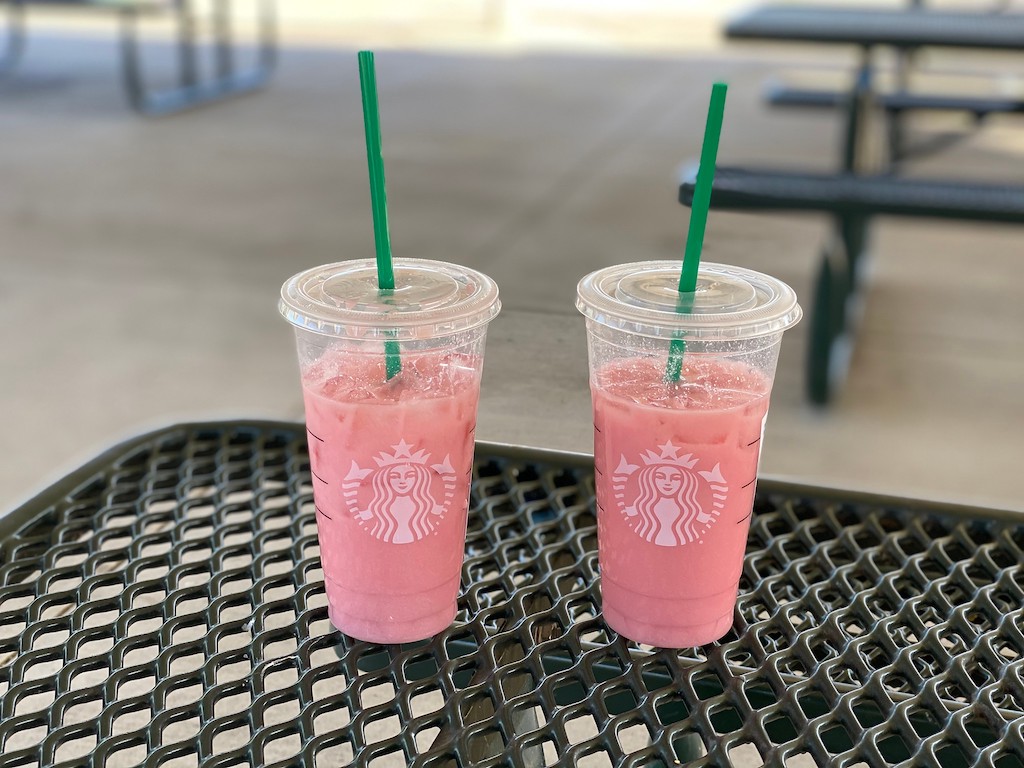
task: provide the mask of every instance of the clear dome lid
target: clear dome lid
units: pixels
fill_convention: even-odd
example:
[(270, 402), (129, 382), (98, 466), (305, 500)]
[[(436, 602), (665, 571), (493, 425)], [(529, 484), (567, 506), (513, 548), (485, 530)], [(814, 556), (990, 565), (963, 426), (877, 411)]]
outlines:
[(751, 338), (781, 332), (798, 322), (802, 315), (795, 292), (780, 280), (752, 270), (713, 263), (701, 264), (694, 294), (680, 294), (678, 287), (681, 261), (649, 261), (612, 266), (590, 274), (578, 282), (576, 307), (588, 318), (605, 326), (644, 336), (669, 339), (682, 337), (709, 340), (721, 340)]
[(497, 286), (492, 279), (472, 269), (444, 262), (416, 259), (394, 259), (395, 290), (383, 291), (378, 288), (376, 261), (367, 259), (328, 264), (310, 269), (291, 277), (282, 287), (279, 310), (290, 323), (313, 332), (335, 337), (364, 338), (383, 336), (397, 340), (434, 338), (473, 329), (492, 320), (500, 309)]

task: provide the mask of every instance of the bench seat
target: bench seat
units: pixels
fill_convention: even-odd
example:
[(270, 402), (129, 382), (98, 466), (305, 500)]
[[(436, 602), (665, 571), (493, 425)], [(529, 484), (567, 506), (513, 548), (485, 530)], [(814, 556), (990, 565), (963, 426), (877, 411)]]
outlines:
[[(991, 184), (941, 180), (766, 170), (719, 167), (714, 180), (711, 203), (712, 207), (724, 209), (814, 211), (860, 215), (890, 215), (1024, 224), (1024, 185)], [(696, 166), (685, 172), (680, 184), (679, 199), (685, 205), (691, 205), (696, 176)]]

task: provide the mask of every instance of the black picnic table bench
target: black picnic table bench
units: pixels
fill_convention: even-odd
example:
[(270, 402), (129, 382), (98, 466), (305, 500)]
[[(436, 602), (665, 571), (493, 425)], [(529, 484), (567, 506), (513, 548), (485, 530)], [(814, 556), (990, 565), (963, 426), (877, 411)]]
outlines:
[[(196, 11), (191, 0), (4, 0), (0, 0), (7, 6), (6, 42), (0, 44), (0, 78), (15, 70), (24, 51), (26, 40), (26, 7), (31, 6), (63, 7), (116, 13), (120, 18), (121, 61), (125, 93), (132, 108), (143, 114), (153, 116), (175, 113), (260, 89), (268, 82), (276, 64), (276, 25), (275, 0), (257, 0), (253, 3), (258, 27), (255, 62), (244, 68), (238, 66), (238, 47), (234, 37), (231, 0), (212, 0), (208, 1), (213, 59), (212, 73), (204, 76), (200, 67)], [(144, 43), (140, 28), (143, 18), (161, 15), (173, 15), (177, 28), (176, 40), (171, 47), (177, 66), (177, 84), (166, 88), (154, 88), (147, 80), (143, 58)]]
[[(835, 174), (718, 167), (713, 184), (711, 206), (721, 209), (756, 211), (818, 211), (836, 216), (836, 234), (824, 245), (815, 282), (806, 372), (806, 388), (809, 399), (820, 406), (828, 403), (847, 371), (859, 309), (868, 237), (867, 228), (872, 217), (881, 215), (1016, 224), (1024, 224), (1024, 186), (894, 177), (887, 175), (860, 176), (850, 173)], [(680, 203), (691, 206), (696, 179), (696, 166), (683, 174), (679, 193)]]
[(897, 8), (874, 7), (870, 8), (827, 7), (781, 4), (770, 4), (754, 8), (735, 17), (726, 27), (726, 37), (793, 42), (848, 44), (862, 46), (888, 46), (900, 48), (933, 47), (1004, 50), (1024, 50), (1024, 15), (998, 12), (985, 13), (938, 10), (925, 7)]
[[(718, 166), (713, 187), (711, 205), (734, 210), (777, 210), (835, 212), (837, 208), (853, 215), (883, 215), (1010, 223), (1024, 223), (1024, 186), (1007, 184), (985, 184), (933, 179), (897, 178), (887, 175), (865, 176), (761, 169), (755, 170)], [(680, 189), (680, 202), (691, 205), (696, 173), (696, 167), (685, 172)]]
[[(912, 92), (907, 83), (913, 53), (924, 47), (951, 49), (1024, 52), (1024, 14), (998, 11), (976, 12), (937, 10), (918, 4), (908, 8), (879, 8), (817, 7), (770, 3), (739, 14), (725, 26), (725, 36), (730, 39), (857, 46), (863, 52), (858, 79), (872, 80), (872, 54), (878, 47), (894, 48), (898, 54), (897, 85), (893, 92), (876, 92), (874, 105), (884, 111), (888, 119), (889, 163), (894, 166), (915, 153), (904, 144), (903, 113), (914, 111), (956, 111), (971, 114), (979, 120), (991, 114), (1024, 113), (1024, 98)], [(773, 106), (795, 107), (845, 108), (849, 103), (848, 92), (829, 90), (809, 90), (771, 82), (765, 96)]]
[[(710, 204), (716, 208), (737, 210), (816, 211), (832, 215), (836, 233), (823, 245), (813, 298), (806, 383), (809, 400), (822, 405), (829, 402), (846, 373), (859, 313), (869, 222), (879, 215), (1016, 224), (1024, 224), (1024, 184), (996, 184), (970, 179), (925, 179), (900, 176), (903, 162), (943, 146), (942, 140), (911, 149), (906, 145), (899, 119), (903, 112), (915, 109), (946, 109), (967, 111), (981, 117), (991, 113), (1024, 113), (1024, 102), (1013, 99), (916, 94), (905, 90), (880, 94), (874, 87), (872, 49), (886, 45), (904, 52), (926, 46), (1024, 52), (1024, 14), (947, 12), (915, 7), (908, 9), (863, 9), (767, 5), (742, 14), (729, 23), (725, 30), (729, 38), (858, 45), (864, 50), (861, 63), (849, 92), (809, 91), (774, 86), (768, 96), (775, 105), (841, 107), (843, 115), (842, 155), (837, 172), (827, 173), (788, 169), (718, 167)], [(870, 154), (867, 139), (870, 119), (881, 112), (889, 121), (889, 156), (883, 164)], [(678, 197), (684, 205), (691, 205), (696, 168), (683, 173)]]

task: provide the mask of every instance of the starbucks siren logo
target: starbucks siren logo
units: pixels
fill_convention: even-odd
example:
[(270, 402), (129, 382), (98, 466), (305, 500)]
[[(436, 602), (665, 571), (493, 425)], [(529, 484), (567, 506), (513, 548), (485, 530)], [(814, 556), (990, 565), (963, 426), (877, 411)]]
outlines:
[(343, 497), (350, 511), (362, 528), (381, 541), (397, 544), (406, 544), (421, 540), (435, 531), (449, 509), (455, 492), (456, 476), (448, 454), (440, 464), (430, 464), (430, 454), (423, 450), (412, 451), (414, 447), (403, 440), (392, 446), (393, 453), (381, 452), (373, 460), (377, 467), (362, 468), (355, 460), (343, 481)]
[(641, 465), (630, 463), (624, 454), (612, 476), (615, 504), (632, 530), (644, 540), (660, 546), (679, 546), (700, 541), (717, 521), (727, 499), (728, 485), (717, 463), (709, 472), (696, 469), (699, 460), (691, 454), (678, 455), (680, 449), (670, 441), (659, 447), (660, 454), (649, 450), (640, 456)]

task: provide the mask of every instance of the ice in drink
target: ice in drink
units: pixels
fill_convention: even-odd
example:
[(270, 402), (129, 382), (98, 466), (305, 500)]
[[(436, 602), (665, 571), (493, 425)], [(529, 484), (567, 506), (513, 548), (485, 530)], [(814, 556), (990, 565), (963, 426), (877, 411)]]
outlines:
[[(800, 319), (801, 311), (792, 290), (781, 281), (750, 270), (716, 264), (701, 265), (695, 293), (682, 298), (678, 290), (681, 262), (645, 262), (612, 267), (593, 273), (579, 283), (577, 305), (587, 319), (593, 409), (599, 557), (603, 613), (608, 626), (630, 640), (662, 647), (680, 648), (706, 644), (722, 637), (731, 626), (751, 512), (769, 399), (782, 332)], [(683, 367), (677, 381), (670, 374), (669, 358), (681, 346)]]
[[(419, 260), (395, 260), (396, 290), (379, 292), (372, 260), (327, 265), (294, 276), (282, 289), (281, 312), (296, 326), (320, 553), (331, 620), (336, 628), (358, 639), (383, 643), (402, 643), (426, 639), (448, 626), (455, 615), (464, 549), (477, 408), (487, 324), (499, 310), (496, 285), (484, 275), (456, 265)], [(394, 362), (396, 348), (402, 367), (389, 373), (388, 356)]]
[(592, 382), (595, 434), (595, 457), (603, 611), (608, 626), (627, 637), (660, 647), (686, 647), (704, 644), (721, 636), (731, 624), (752, 505), (762, 431), (768, 407), (769, 384), (763, 375), (736, 362), (686, 359), (681, 384), (664, 382), (665, 364), (660, 359), (609, 365), (596, 372)]

